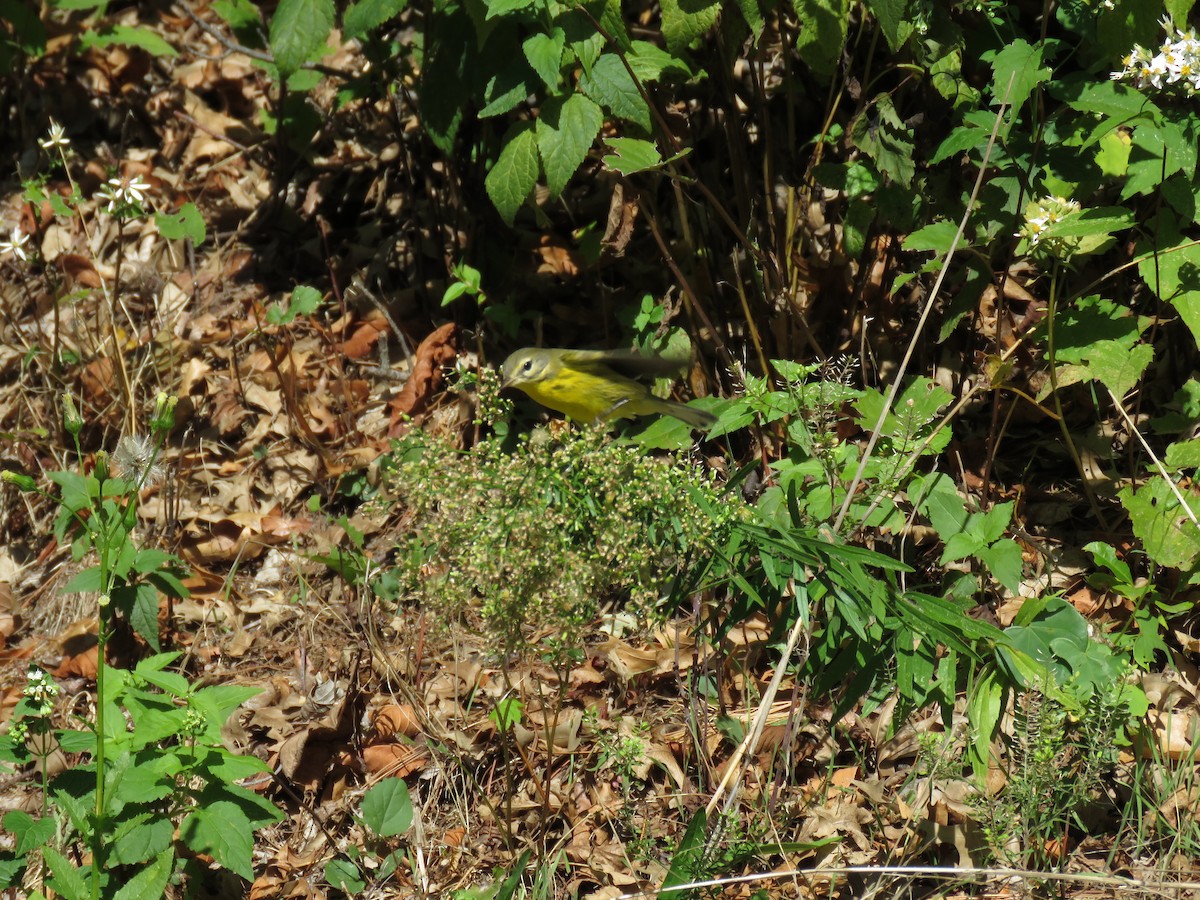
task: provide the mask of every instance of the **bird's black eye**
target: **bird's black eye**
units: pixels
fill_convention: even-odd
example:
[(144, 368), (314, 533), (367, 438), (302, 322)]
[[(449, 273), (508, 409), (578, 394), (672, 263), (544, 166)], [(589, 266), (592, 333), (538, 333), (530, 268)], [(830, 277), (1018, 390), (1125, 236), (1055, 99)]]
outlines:
[(532, 360), (527, 360), (522, 367), (522, 371), (527, 372), (531, 370), (532, 366)]

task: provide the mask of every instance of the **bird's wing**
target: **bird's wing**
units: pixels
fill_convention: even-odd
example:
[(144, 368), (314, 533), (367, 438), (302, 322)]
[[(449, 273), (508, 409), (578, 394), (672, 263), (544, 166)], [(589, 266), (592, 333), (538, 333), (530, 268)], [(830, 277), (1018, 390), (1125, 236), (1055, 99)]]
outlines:
[(582, 368), (590, 368), (596, 366), (605, 366), (626, 377), (678, 375), (688, 364), (688, 360), (661, 356), (645, 355), (632, 351), (600, 350), (573, 350), (565, 352), (564, 361)]

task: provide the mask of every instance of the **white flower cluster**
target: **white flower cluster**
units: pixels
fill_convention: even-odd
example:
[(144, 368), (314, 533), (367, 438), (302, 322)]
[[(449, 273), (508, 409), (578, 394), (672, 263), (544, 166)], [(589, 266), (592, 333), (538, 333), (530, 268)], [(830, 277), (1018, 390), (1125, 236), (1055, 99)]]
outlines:
[(1128, 81), (1141, 88), (1148, 85), (1157, 90), (1172, 90), (1190, 96), (1200, 92), (1200, 39), (1193, 28), (1185, 30), (1176, 27), (1170, 17), (1165, 17), (1160, 21), (1168, 36), (1156, 55), (1137, 44), (1122, 61), (1122, 70), (1111, 73), (1111, 79)]
[[(1042, 240), (1046, 229), (1052, 224), (1061, 220), (1071, 213), (1080, 211), (1081, 207), (1078, 202), (1060, 197), (1048, 196), (1027, 205), (1025, 212), (1025, 221), (1016, 236), (1027, 240), (1031, 249), (1038, 246)], [(1070, 249), (1047, 246), (1046, 249), (1053, 253), (1058, 249)], [(1047, 244), (1054, 240), (1050, 239)]]

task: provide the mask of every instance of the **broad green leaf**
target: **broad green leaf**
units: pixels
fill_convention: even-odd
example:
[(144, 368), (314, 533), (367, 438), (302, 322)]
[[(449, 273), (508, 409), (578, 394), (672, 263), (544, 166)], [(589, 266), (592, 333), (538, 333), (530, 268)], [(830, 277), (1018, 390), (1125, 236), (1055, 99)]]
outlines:
[(330, 35), (334, 22), (334, 6), (332, 0), (281, 0), (272, 18), (269, 33), (269, 43), (274, 60), (282, 77), (288, 77), (312, 57), (323, 46)]
[(53, 837), (56, 828), (53, 816), (48, 815), (36, 820), (24, 810), (13, 810), (4, 814), (2, 822), (4, 831), (16, 838), (14, 850), (17, 855), (24, 856), (32, 850), (42, 847)]
[[(175, 861), (172, 853), (160, 852), (157, 858), (126, 881), (113, 896), (113, 900), (158, 900), (164, 896), (164, 890), (168, 880), (172, 874)], [(170, 825), (169, 820), (163, 824)]]
[(940, 256), (949, 251), (958, 229), (957, 223), (945, 220), (941, 220), (923, 227), (909, 234), (903, 241), (904, 250), (915, 251), (933, 251)]
[(798, 24), (796, 50), (799, 57), (821, 81), (828, 83), (836, 73), (848, 33), (850, 0), (797, 0), (793, 5)]
[(627, 175), (656, 168), (663, 164), (656, 145), (650, 141), (631, 138), (607, 138), (604, 142), (616, 152), (605, 156), (603, 161), (608, 167)]
[(520, 122), (510, 131), (499, 157), (485, 179), (485, 186), (489, 196), (506, 223), (512, 225), (517, 212), (536, 184), (539, 171), (538, 149), (534, 126), (527, 122)]
[(1131, 571), (1127, 563), (1118, 557), (1115, 548), (1106, 543), (1095, 541), (1084, 545), (1083, 549), (1091, 554), (1096, 562), (1117, 577), (1122, 584), (1131, 585), (1132, 581)]
[(1193, 468), (1200, 467), (1200, 439), (1192, 439), (1171, 444), (1167, 449), (1164, 460), (1165, 464), (1170, 468)]
[(460, 7), (431, 17), (427, 27), (425, 56), (422, 68), (418, 101), (422, 125), (436, 147), (448, 156), (453, 155), (456, 136), (464, 114), (473, 99), (472, 74), (478, 52), (474, 39), (475, 29), (469, 16)]
[(871, 158), (880, 172), (888, 175), (895, 181), (904, 186), (909, 186), (915, 172), (914, 155), (915, 149), (910, 128), (901, 121), (889, 96), (882, 93), (875, 98), (875, 102), (856, 118), (851, 128), (851, 136), (854, 144)]
[[(1139, 488), (1125, 487), (1119, 491), (1118, 496), (1131, 518), (1134, 531), (1150, 560), (1159, 566), (1189, 570), (1200, 560), (1200, 532), (1180, 504), (1167, 483), (1160, 477), (1154, 477)], [(1189, 505), (1195, 515), (1200, 509), (1200, 501), (1188, 490), (1181, 488), (1181, 492), (1186, 499), (1190, 496)]]
[(569, 180), (586, 157), (603, 123), (603, 113), (595, 102), (580, 94), (572, 94), (562, 102), (556, 97), (543, 104), (535, 129), (536, 139), (551, 196), (559, 196)]
[(649, 108), (621, 59), (615, 54), (607, 53), (600, 56), (590, 70), (580, 78), (579, 85), (583, 92), (609, 111), (615, 117), (635, 123), (648, 133), (651, 129), (651, 120)]
[(183, 205), (178, 212), (173, 214), (159, 213), (155, 215), (156, 226), (162, 235), (170, 240), (188, 239), (195, 247), (203, 243), (206, 233), (203, 218), (194, 203), (188, 202)]
[(505, 16), (517, 11), (525, 9), (533, 5), (534, 0), (483, 0), (487, 10), (486, 18), (490, 20), (498, 17)]
[(1051, 69), (1042, 66), (1042, 48), (1033, 46), (1024, 40), (1018, 39), (1007, 44), (992, 60), (993, 78), (991, 89), (993, 106), (1004, 101), (1011, 108), (1019, 109), (1031, 95), (1034, 89), (1050, 77)]
[[(892, 52), (899, 52), (916, 29), (916, 10), (910, 6), (908, 0), (870, 0), (866, 5), (875, 16)], [(837, 48), (840, 55), (841, 47), (840, 43)]]
[(76, 868), (73, 863), (52, 847), (47, 846), (42, 849), (43, 858), (52, 873), (52, 877), (47, 880), (47, 884), (67, 900), (86, 900), (92, 896), (89, 882), (85, 876), (90, 871), (86, 868)]
[(556, 91), (561, 81), (561, 69), (566, 39), (562, 28), (554, 28), (550, 34), (538, 33), (527, 38), (522, 45), (524, 55), (529, 64), (542, 80), (550, 91)]
[(717, 21), (720, 11), (720, 0), (692, 0), (686, 3), (679, 0), (661, 0), (661, 10), (662, 32), (669, 51), (676, 56), (683, 56), (693, 43), (705, 37)]
[(647, 41), (639, 40), (632, 42), (630, 51), (627, 55), (627, 60), (636, 78), (644, 84), (661, 79), (664, 74), (674, 75), (683, 78), (689, 78), (693, 75), (691, 69), (686, 62), (658, 46)]
[(205, 803), (194, 810), (180, 825), (180, 837), (187, 846), (197, 852), (211, 854), (218, 864), (248, 880), (253, 880), (252, 852), (253, 848), (253, 830), (241, 807), (232, 801), (217, 800)]
[(112, 864), (127, 865), (154, 859), (170, 848), (175, 825), (170, 818), (157, 813), (148, 812), (132, 816), (126, 815), (116, 826), (109, 838), (113, 850), (109, 860)]
[(1019, 591), (1023, 572), (1023, 555), (1020, 545), (1013, 539), (1002, 539), (985, 548), (978, 553), (978, 557), (988, 568), (997, 581), (1014, 594)]
[(343, 18), (343, 28), (345, 39), (357, 39), (400, 13), (407, 6), (407, 0), (360, 0), (348, 7)]
[[(1163, 227), (1158, 235), (1158, 252), (1142, 259), (1139, 264), (1139, 273), (1144, 281), (1161, 300), (1172, 305), (1190, 330), (1194, 339), (1200, 342), (1200, 245), (1190, 238), (1181, 237), (1176, 229)], [(1145, 245), (1139, 245), (1139, 253), (1146, 254)]]
[(367, 791), (363, 798), (361, 809), (363, 820), (377, 836), (392, 837), (405, 833), (411, 826), (413, 821), (413, 805), (405, 782), (400, 778), (388, 778), (379, 782)]
[(81, 48), (85, 50), (95, 47), (103, 47), (114, 45), (142, 48), (154, 56), (175, 56), (179, 53), (158, 34), (148, 29), (117, 24), (106, 27), (100, 30), (85, 30), (80, 40)]

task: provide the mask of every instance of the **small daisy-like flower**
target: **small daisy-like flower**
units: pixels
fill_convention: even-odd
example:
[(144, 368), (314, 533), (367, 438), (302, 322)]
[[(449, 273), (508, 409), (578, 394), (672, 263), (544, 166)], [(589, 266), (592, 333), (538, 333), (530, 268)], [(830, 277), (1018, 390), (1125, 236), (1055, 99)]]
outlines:
[(57, 147), (66, 147), (70, 145), (70, 141), (65, 135), (65, 128), (53, 119), (51, 119), (47, 138), (37, 141), (45, 150), (51, 150)]
[(142, 181), (140, 176), (135, 175), (127, 178), (112, 178), (97, 191), (97, 198), (106, 203), (106, 211), (111, 214), (127, 206), (141, 206), (150, 188), (149, 184)]
[(0, 241), (0, 255), (11, 253), (21, 260), (27, 260), (27, 254), (23, 246), (28, 242), (28, 235), (21, 231), (20, 226), (15, 226), (12, 231), (10, 240), (4, 241)]
[(1127, 80), (1139, 88), (1150, 87), (1159, 91), (1170, 91), (1190, 97), (1200, 91), (1200, 40), (1193, 29), (1177, 28), (1169, 16), (1165, 16), (1159, 22), (1168, 35), (1155, 55), (1137, 45), (1122, 61), (1122, 69), (1111, 73), (1112, 80)]

